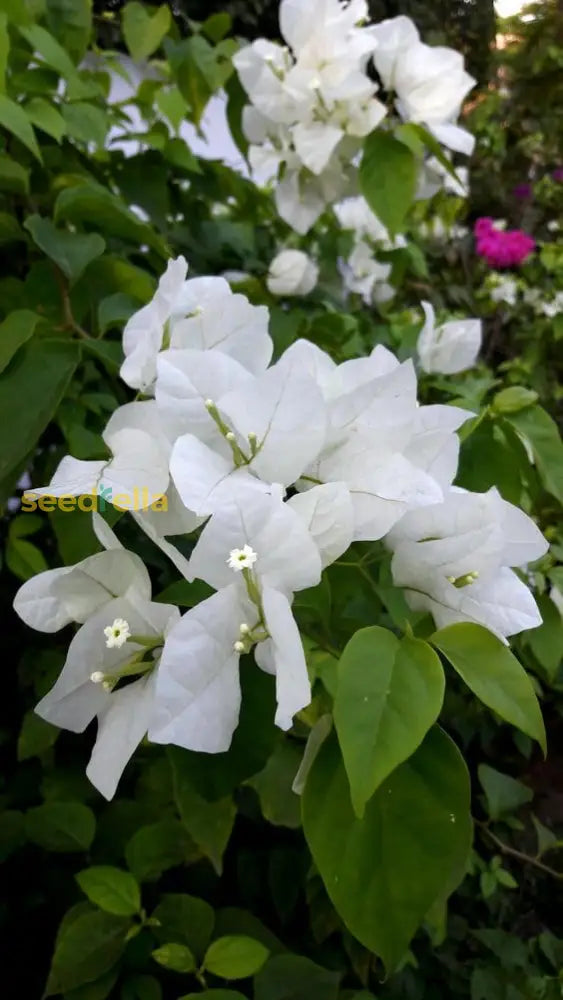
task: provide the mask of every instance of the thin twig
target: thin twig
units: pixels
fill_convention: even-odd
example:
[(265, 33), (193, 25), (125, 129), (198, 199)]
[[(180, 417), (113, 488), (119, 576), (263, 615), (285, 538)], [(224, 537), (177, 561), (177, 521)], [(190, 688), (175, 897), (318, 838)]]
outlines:
[(513, 857), (525, 863), (530, 864), (543, 872), (560, 881), (563, 881), (563, 873), (557, 871), (536, 858), (514, 848), (504, 842), (493, 833), (485, 822), (476, 820), (476, 824), (489, 838), (502, 853)]
[(89, 333), (81, 327), (75, 319), (72, 311), (72, 307), (68, 290), (65, 280), (63, 276), (57, 268), (56, 273), (57, 280), (61, 294), (65, 327), (70, 329), (83, 339), (93, 339)]

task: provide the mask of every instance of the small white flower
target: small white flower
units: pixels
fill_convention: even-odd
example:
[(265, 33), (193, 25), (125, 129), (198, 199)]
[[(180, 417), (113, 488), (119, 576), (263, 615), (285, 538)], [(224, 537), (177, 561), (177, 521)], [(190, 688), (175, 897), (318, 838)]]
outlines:
[(230, 553), (227, 562), (228, 566), (236, 572), (238, 572), (246, 568), (251, 568), (257, 560), (257, 553), (246, 543), (242, 549), (234, 548)]
[(106, 646), (109, 648), (118, 648), (125, 644), (131, 634), (128, 622), (124, 619), (120, 618), (116, 618), (111, 625), (104, 628), (104, 634), (106, 638)]
[(105, 676), (102, 671), (94, 671), (90, 676), (91, 682), (95, 684), (100, 684), (104, 682)]
[(299, 250), (289, 249), (280, 252), (271, 262), (267, 279), (267, 286), (271, 293), (277, 295), (307, 295), (312, 291), (317, 282), (319, 271), (314, 261), (306, 254)]

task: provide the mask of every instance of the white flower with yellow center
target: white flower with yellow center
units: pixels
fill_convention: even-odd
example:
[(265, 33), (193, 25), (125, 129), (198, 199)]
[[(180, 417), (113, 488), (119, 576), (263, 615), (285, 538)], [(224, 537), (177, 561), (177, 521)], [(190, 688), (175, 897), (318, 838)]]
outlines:
[(237, 573), (247, 568), (251, 568), (255, 563), (258, 557), (256, 552), (246, 543), (242, 549), (235, 548), (231, 550), (227, 562), (229, 567)]
[(129, 624), (125, 619), (120, 618), (116, 618), (111, 625), (104, 628), (104, 634), (106, 638), (106, 646), (109, 648), (119, 648), (124, 645), (131, 635)]

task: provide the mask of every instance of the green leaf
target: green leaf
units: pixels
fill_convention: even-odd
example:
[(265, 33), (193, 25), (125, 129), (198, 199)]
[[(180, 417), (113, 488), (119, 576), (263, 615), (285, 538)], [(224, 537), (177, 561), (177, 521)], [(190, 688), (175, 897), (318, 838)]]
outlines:
[(18, 737), (17, 754), (18, 761), (23, 761), (41, 755), (53, 746), (58, 737), (60, 730), (37, 715), (34, 710), (30, 710), (24, 715), (22, 726)]
[(203, 113), (212, 94), (222, 83), (217, 76), (218, 71), (215, 51), (202, 35), (195, 35), (183, 41), (178, 47), (170, 61), (179, 89), (190, 108), (193, 119), (196, 125), (200, 123)]
[(6, 212), (0, 212), (0, 245), (26, 241), (25, 235), (19, 224), (18, 220), (12, 215)]
[(523, 784), (509, 776), (504, 774), (485, 764), (481, 764), (478, 768), (479, 780), (484, 790), (487, 802), (487, 811), (491, 820), (498, 820), (504, 815), (514, 812), (521, 806), (532, 801), (534, 796), (533, 791)]
[(27, 194), (29, 190), (29, 171), (12, 158), (0, 152), (0, 189), (12, 191), (21, 194)]
[(415, 157), (406, 145), (387, 133), (375, 129), (366, 139), (359, 174), (360, 188), (371, 209), (394, 237), (400, 231), (415, 194), (417, 176), (417, 162)]
[(64, 993), (64, 1000), (105, 1000), (111, 993), (119, 975), (119, 967), (115, 966), (102, 976), (90, 982)]
[(89, 41), (92, 28), (92, 0), (47, 0), (47, 24), (49, 29), (69, 53), (76, 63), (80, 62), (85, 54)]
[(6, 13), (0, 13), (0, 93), (5, 93), (5, 79), (10, 47), (10, 36), (8, 30), (8, 23)]
[(98, 307), (98, 324), (102, 335), (109, 329), (116, 327), (121, 328), (129, 318), (138, 308), (138, 303), (130, 296), (118, 292), (101, 300)]
[(4, 862), (10, 855), (22, 846), (25, 841), (24, 814), (16, 810), (5, 810), (0, 813), (0, 863)]
[(33, 336), (36, 326), (40, 319), (38, 314), (26, 309), (11, 312), (0, 325), (0, 374), (4, 370), (18, 349)]
[(337, 1000), (341, 974), (321, 967), (305, 957), (290, 954), (271, 956), (255, 978), (254, 1000)]
[(172, 817), (139, 828), (128, 842), (125, 849), (125, 856), (129, 868), (140, 881), (152, 881), (158, 879), (164, 871), (181, 864), (188, 864), (200, 858), (201, 854), (181, 822)]
[(62, 113), (67, 132), (70, 138), (83, 143), (93, 143), (101, 149), (105, 146), (107, 135), (110, 125), (109, 119), (106, 111), (88, 102), (83, 101), (63, 105)]
[(269, 950), (260, 942), (249, 937), (240, 935), (221, 937), (210, 945), (204, 957), (203, 968), (215, 975), (228, 980), (247, 978), (257, 973), (269, 956)]
[(23, 108), (8, 98), (4, 95), (0, 95), (0, 125), (14, 135), (22, 144), (26, 146), (38, 161), (42, 164), (42, 158), (40, 150), (38, 146), (33, 128), (29, 121)]
[(533, 453), (539, 475), (546, 490), (559, 500), (563, 505), (563, 445), (557, 424), (545, 410), (537, 405), (514, 414), (507, 418), (520, 436), (528, 443)]
[(127, 919), (114, 916), (88, 907), (88, 909), (77, 908), (75, 919), (64, 919), (58, 935), (45, 995), (50, 996), (60, 993), (65, 993), (98, 979), (109, 971), (119, 958), (125, 946), (127, 932), (131, 924)]
[(19, 30), (34, 52), (38, 53), (42, 60), (50, 67), (56, 70), (59, 75), (66, 79), (73, 79), (76, 75), (76, 68), (68, 54), (52, 34), (38, 24), (34, 24), (28, 27), (20, 27)]
[(212, 15), (205, 20), (201, 26), (201, 30), (210, 40), (216, 44), (222, 40), (231, 31), (232, 25), (232, 16), (227, 12), (219, 12)]
[(88, 850), (94, 838), (96, 822), (92, 810), (78, 802), (60, 802), (52, 801), (28, 810), (25, 817), (25, 828), (28, 839), (49, 851), (62, 852), (82, 852)]
[(120, 916), (132, 916), (140, 911), (141, 903), (140, 887), (132, 874), (111, 866), (94, 866), (78, 873), (75, 877), (81, 889), (93, 903), (105, 911)]
[(337, 692), (334, 708), (334, 719), (350, 785), (352, 802), (356, 814), (361, 818), (366, 804), (376, 790), (392, 771), (414, 752), (438, 717), (442, 706), (445, 682), (443, 670), (438, 657), (424, 641), (407, 638), (400, 641), (388, 630), (375, 626), (357, 631), (345, 648), (339, 663)]
[(158, 8), (151, 16), (142, 4), (134, 1), (126, 4), (122, 12), (122, 28), (126, 44), (132, 58), (136, 60), (142, 60), (147, 58), (157, 50), (171, 26), (172, 20), (169, 7), (165, 5)]
[(102, 237), (97, 234), (80, 234), (57, 229), (49, 219), (42, 218), (38, 215), (32, 215), (26, 219), (24, 226), (31, 234), (35, 243), (52, 259), (71, 282), (76, 281), (92, 261), (103, 254), (106, 244)]
[(160, 984), (153, 976), (145, 975), (135, 975), (128, 978), (123, 985), (121, 995), (121, 1000), (162, 1000), (162, 990)]
[(551, 599), (546, 594), (538, 596), (537, 602), (542, 618), (542, 624), (536, 628), (532, 629), (525, 637), (525, 641), (552, 683), (556, 680), (563, 657), (563, 620), (559, 611)]
[(286, 740), (281, 740), (277, 744), (264, 769), (248, 781), (249, 785), (254, 788), (258, 795), (263, 816), (269, 822), (275, 825), (297, 828), (301, 825), (301, 813), (299, 797), (292, 791), (292, 785), (301, 763), (301, 752), (298, 746)]
[(492, 404), (492, 409), (496, 412), (502, 414), (516, 413), (534, 404), (538, 399), (538, 394), (534, 391), (525, 388), (521, 386), (510, 386), (495, 394)]
[[(80, 357), (79, 345), (69, 341), (32, 339), (19, 350), (11, 365), (0, 375), (0, 481), (4, 480), (17, 469), (18, 465), (33, 448), (41, 434), (52, 418), (73, 374)], [(22, 407), (22, 400), (33, 400), (33, 406)], [(18, 420), (13, 420), (17, 412)]]
[(457, 623), (442, 629), (432, 635), (429, 640), (442, 652), (475, 695), (488, 707), (497, 713), (501, 718), (515, 726), (539, 743), (545, 754), (546, 750), (546, 734), (540, 708), (530, 679), (522, 666), (504, 643), (481, 625), (469, 623)]
[(191, 949), (198, 959), (202, 958), (211, 938), (215, 922), (215, 916), (212, 907), (202, 899), (184, 893), (164, 894), (152, 915), (153, 919), (157, 920), (159, 925), (153, 931), (161, 943), (172, 942), (186, 945)]
[(363, 820), (357, 819), (352, 810), (346, 773), (334, 737), (325, 741), (312, 767), (303, 796), (303, 818), (305, 835), (317, 867), (333, 904), (349, 930), (361, 943), (381, 957), (389, 973), (396, 968), (407, 950), (411, 938), (434, 903), (452, 891), (461, 879), (471, 844), (470, 787), (466, 766), (455, 745), (440, 729), (434, 727), (414, 755), (394, 771), (368, 802)]
[(59, 143), (66, 133), (67, 127), (64, 118), (53, 104), (39, 97), (35, 97), (25, 104), (24, 110), (31, 123), (52, 137)]
[(164, 257), (168, 256), (167, 248), (161, 239), (151, 226), (140, 221), (121, 199), (102, 186), (91, 182), (87, 182), (74, 185), (61, 191), (56, 200), (54, 215), (55, 223), (65, 220), (77, 223), (87, 222), (107, 233), (131, 242), (136, 246), (145, 242)]
[(210, 989), (203, 992), (186, 994), (179, 998), (179, 1000), (199, 1000), (206, 997), (210, 1000), (248, 1000), (245, 996), (237, 991), (234, 991), (226, 989)]
[(25, 581), (37, 574), (45, 571), (49, 568), (44, 556), (40, 549), (32, 543), (20, 537), (13, 537), (9, 536), (6, 551), (6, 565), (20, 580)]
[(195, 970), (196, 966), (195, 960), (193, 954), (187, 946), (176, 943), (169, 943), (161, 946), (152, 952), (152, 956), (156, 962), (168, 969), (181, 973), (189, 973)]
[(187, 767), (181, 751), (172, 748), (169, 752), (173, 772), (174, 794), (181, 820), (189, 834), (204, 854), (208, 857), (218, 874), (222, 872), (222, 859), (232, 831), (236, 814), (236, 808), (230, 796), (214, 802), (208, 802), (194, 789), (189, 771), (189, 762)]

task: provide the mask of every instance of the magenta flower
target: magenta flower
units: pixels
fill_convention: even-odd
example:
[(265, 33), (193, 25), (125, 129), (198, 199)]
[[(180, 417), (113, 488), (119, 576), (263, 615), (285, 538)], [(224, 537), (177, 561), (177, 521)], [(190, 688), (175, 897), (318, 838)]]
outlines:
[(563, 182), (563, 167), (557, 167), (552, 173), (552, 177), (555, 181), (559, 182)]
[(533, 194), (533, 190), (531, 185), (527, 183), (520, 183), (513, 188), (513, 194), (517, 199), (522, 200), (527, 200), (531, 199)]
[(476, 237), (476, 249), (478, 254), (485, 259), (492, 268), (499, 269), (520, 266), (524, 261), (535, 249), (535, 241), (527, 234), (520, 230), (511, 230), (505, 231), (495, 228), (492, 218), (483, 217), (477, 220), (474, 227), (474, 233)]

